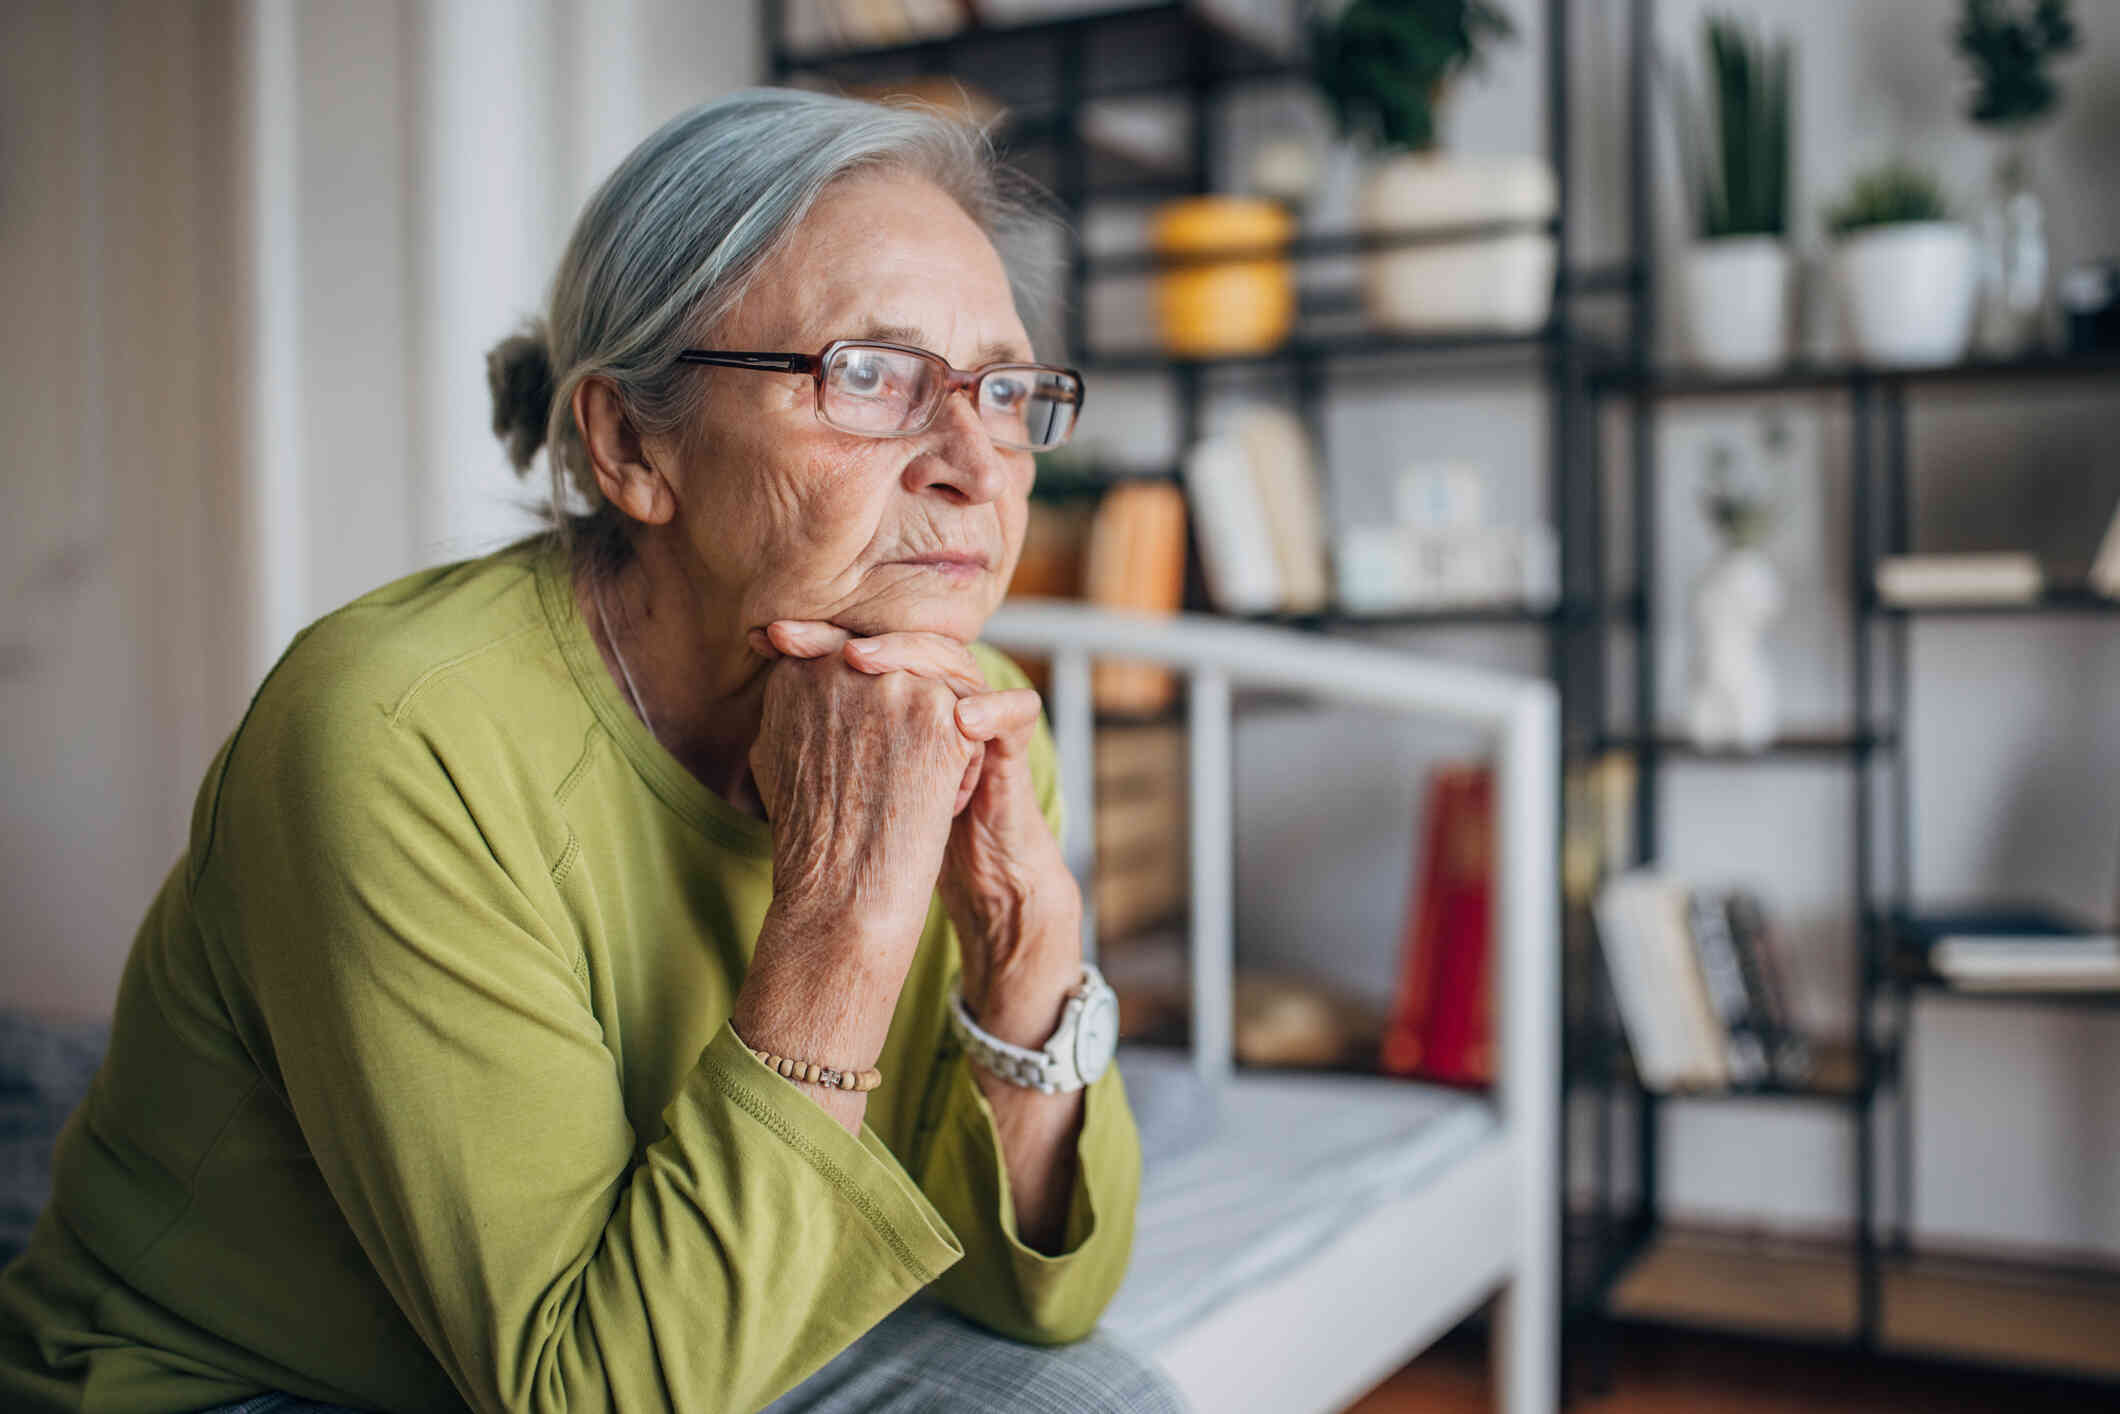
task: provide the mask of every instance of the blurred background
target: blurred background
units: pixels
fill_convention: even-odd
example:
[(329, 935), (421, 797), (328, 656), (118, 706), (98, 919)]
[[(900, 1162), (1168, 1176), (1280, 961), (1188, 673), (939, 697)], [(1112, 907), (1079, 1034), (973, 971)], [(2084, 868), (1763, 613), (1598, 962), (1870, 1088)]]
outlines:
[[(517, 481), (490, 431), (483, 353), (537, 310), (575, 212), (620, 156), (676, 111), (758, 81), (925, 96), (984, 124), (1067, 213), (1051, 307), (1027, 312), (1044, 354), (1082, 367), (1092, 392), (1075, 445), (1045, 461), (1019, 588), (1147, 611), (1224, 613), (1555, 678), (1568, 727), (1571, 1313), (1648, 1331), (1709, 1329), (2077, 1380), (2120, 1380), (2120, 962), (2120, 40), (2120, 5), (1896, 0), (1414, 0), (1393, 4), (623, 0), (14, 4), (0, 7), (0, 413), (14, 450), (1, 493), (0, 1005), (64, 1016), (106, 1015), (135, 925), (181, 847), (203, 770), (294, 631), (355, 595), (416, 568), (487, 551), (532, 527), (542, 480)], [(1452, 869), (1478, 870), (1486, 784), (1465, 743), (1267, 703), (1237, 726), (1240, 1057), (1482, 1084), (1484, 1043), (1464, 1029)], [(1096, 909), (1133, 1038), (1183, 1041), (1182, 714), (1159, 675), (1114, 664), (1100, 674)]]

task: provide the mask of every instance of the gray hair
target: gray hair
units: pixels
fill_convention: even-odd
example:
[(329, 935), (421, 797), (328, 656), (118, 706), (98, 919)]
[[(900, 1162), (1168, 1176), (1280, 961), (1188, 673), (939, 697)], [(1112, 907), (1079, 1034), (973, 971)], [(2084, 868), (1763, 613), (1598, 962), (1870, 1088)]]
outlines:
[[(1053, 225), (1050, 201), (999, 161), (985, 132), (927, 105), (882, 104), (789, 89), (757, 88), (700, 105), (671, 120), (627, 155), (585, 205), (553, 278), (546, 316), (493, 348), (487, 360), (494, 426), (518, 472), (527, 476), (539, 445), (547, 445), (552, 490), (543, 512), (560, 539), (582, 546), (587, 571), (607, 575), (631, 554), (625, 516), (603, 498), (572, 413), (573, 393), (590, 376), (610, 380), (633, 427), (646, 436), (672, 436), (696, 413), (706, 372), (674, 361), (679, 349), (704, 341), (741, 300), (757, 272), (829, 186), (856, 173), (894, 169), (931, 180), (957, 201), (1000, 251), (1026, 320), (1045, 298), (1052, 264), (1038, 256)], [(588, 509), (570, 509), (570, 485)]]

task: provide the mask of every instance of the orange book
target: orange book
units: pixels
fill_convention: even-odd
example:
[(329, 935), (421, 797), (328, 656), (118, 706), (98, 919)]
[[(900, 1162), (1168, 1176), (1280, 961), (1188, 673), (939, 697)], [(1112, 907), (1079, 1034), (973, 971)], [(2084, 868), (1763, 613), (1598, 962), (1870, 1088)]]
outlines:
[[(1105, 494), (1090, 529), (1084, 577), (1084, 597), (1097, 606), (1149, 613), (1174, 614), (1181, 604), (1185, 563), (1185, 508), (1183, 494), (1172, 482), (1143, 480), (1120, 483)], [(1098, 712), (1151, 717), (1169, 707), (1176, 697), (1177, 681), (1170, 669), (1152, 663), (1100, 660), (1092, 668), (1092, 696)]]

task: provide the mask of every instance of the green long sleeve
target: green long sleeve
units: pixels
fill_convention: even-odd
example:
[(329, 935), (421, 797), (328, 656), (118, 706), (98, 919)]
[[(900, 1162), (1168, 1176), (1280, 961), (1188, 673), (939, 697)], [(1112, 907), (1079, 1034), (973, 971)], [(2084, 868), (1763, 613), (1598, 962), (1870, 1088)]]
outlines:
[[(1139, 1146), (1116, 1067), (1090, 1089), (1063, 1253), (1040, 1255), (1018, 1241), (992, 1116), (943, 1022), (957, 939), (935, 903), (897, 1006), (859, 1138), (745, 1049), (726, 1022), (771, 896), (771, 830), (708, 792), (644, 731), (603, 668), (549, 546), (531, 542), (390, 583), (308, 628), (268, 678), (201, 786), (189, 842), (134, 940), (104, 1070), (59, 1145), (54, 1202), (24, 1255), (0, 1277), (0, 1407), (139, 1412), (211, 1405), (270, 1388), (365, 1408), (520, 1410), (754, 1410), (802, 1380), (925, 1284), (970, 1319), (1026, 1341), (1065, 1341), (1090, 1331), (1126, 1272), (1139, 1179)], [(1061, 816), (1050, 735), (1041, 728), (1033, 769), (1053, 822)], [(995, 685), (1023, 683), (1013, 662), (974, 646)]]

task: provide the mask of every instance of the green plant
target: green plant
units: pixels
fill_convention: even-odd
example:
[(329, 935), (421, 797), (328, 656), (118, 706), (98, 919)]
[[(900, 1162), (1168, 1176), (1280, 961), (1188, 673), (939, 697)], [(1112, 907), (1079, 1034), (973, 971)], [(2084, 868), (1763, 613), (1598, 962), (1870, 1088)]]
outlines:
[(1975, 122), (1998, 126), (2026, 124), (2048, 113), (2059, 99), (2058, 85), (2047, 71), (2048, 62), (2076, 48), (2077, 34), (2066, 0), (2034, 0), (2027, 12), (2019, 14), (2007, 0), (1967, 0), (1955, 36), (1956, 46), (1972, 70), (1975, 86), (1967, 115)]
[(1703, 26), (1704, 92), (1686, 81), (1668, 60), (1665, 65), (1673, 95), (1680, 155), (1700, 238), (1745, 235), (1781, 236), (1786, 233), (1789, 156), (1791, 45), (1785, 40), (1770, 42), (1731, 16), (1709, 16)]
[(1459, 74), (1476, 71), (1488, 43), (1516, 38), (1510, 17), (1487, 0), (1352, 0), (1334, 18), (1315, 18), (1311, 25), (1313, 79), (1328, 100), (1342, 135), (1370, 140), (1380, 147), (1425, 151), (1437, 142), (1436, 111), (1444, 82)]
[(1884, 164), (1854, 178), (1845, 196), (1826, 213), (1825, 221), (1829, 233), (1840, 237), (1869, 227), (1912, 222), (1942, 221), (1950, 218), (1950, 206), (1940, 183), (1930, 171), (1902, 160)]

